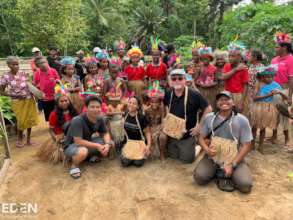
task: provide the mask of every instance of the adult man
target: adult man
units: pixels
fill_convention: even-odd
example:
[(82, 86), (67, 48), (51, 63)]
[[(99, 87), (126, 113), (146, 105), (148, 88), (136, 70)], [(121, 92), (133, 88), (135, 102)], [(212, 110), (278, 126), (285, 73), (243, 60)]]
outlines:
[[(206, 153), (204, 157), (199, 163), (195, 169), (194, 176), (195, 181), (200, 185), (204, 185), (211, 181), (214, 177), (220, 173), (223, 173), (222, 177), (217, 179), (218, 187), (222, 190), (227, 191), (231, 191), (235, 188), (244, 193), (250, 192), (252, 187), (252, 178), (250, 170), (244, 161), (245, 156), (247, 155), (251, 148), (251, 141), (253, 139), (249, 122), (245, 116), (235, 111), (233, 97), (231, 93), (227, 91), (223, 91), (216, 95), (216, 103), (218, 111), (207, 115), (203, 122), (199, 137), (199, 143), (205, 152)], [(224, 163), (221, 168), (211, 158), (218, 154), (216, 146), (212, 146), (207, 139), (210, 135), (213, 129), (214, 132), (211, 138), (218, 137), (234, 141), (238, 140), (234, 147), (237, 148), (237, 154), (231, 163)]]
[(59, 74), (60, 78), (61, 76), (60, 70), (62, 65), (60, 61), (61, 61), (61, 58), (60, 58), (58, 49), (54, 47), (51, 47), (49, 50), (49, 56), (47, 57), (48, 63), (50, 67), (55, 69)]
[[(292, 105), (293, 83), (293, 53), (291, 41), (291, 37), (287, 34), (283, 33), (277, 33), (275, 37), (275, 41), (276, 45), (275, 50), (277, 56), (272, 59), (271, 63), (278, 66), (278, 69), (274, 78), (275, 81), (281, 85), (283, 89), (287, 92), (288, 96), (288, 105), (290, 106)], [(289, 152), (293, 152), (293, 146), (290, 146), (289, 141), (289, 119), (281, 114), (280, 117), (280, 124), (282, 125), (285, 137), (285, 143), (284, 150)], [(277, 130), (274, 130), (272, 139), (275, 143), (277, 136)]]
[(90, 161), (94, 162), (98, 161), (100, 155), (104, 157), (108, 155), (110, 149), (114, 145), (107, 130), (106, 125), (105, 119), (101, 115), (101, 106), (102, 102), (97, 96), (91, 96), (86, 99), (87, 112), (72, 119), (69, 127), (66, 133), (65, 148), (64, 154), (68, 157), (72, 159), (72, 165), (70, 171), (70, 175), (74, 178), (78, 178), (81, 176), (81, 172), (79, 168), (80, 163), (89, 158)]
[[(200, 109), (203, 113), (203, 118), (207, 113), (211, 112), (211, 108), (206, 101), (199, 93), (192, 89), (186, 87), (186, 72), (182, 69), (174, 69), (170, 74), (170, 81), (172, 90), (166, 92), (164, 100), (164, 104), (171, 115), (186, 120), (185, 126), (186, 130), (182, 138), (178, 139), (172, 138), (169, 134), (161, 133), (159, 138), (160, 142), (160, 148), (161, 152), (167, 150), (167, 155), (171, 158), (180, 160), (185, 163), (192, 163), (195, 158), (195, 136), (199, 133), (200, 124), (197, 124), (197, 114)], [(165, 122), (164, 126), (167, 126), (167, 123)], [(176, 130), (176, 126), (174, 129)]]
[(223, 68), (223, 73), (220, 79), (225, 81), (225, 90), (230, 92), (233, 95), (236, 107), (238, 108), (239, 112), (243, 112), (244, 111), (245, 103), (247, 99), (247, 89), (249, 77), (248, 73), (248, 69), (246, 65), (242, 63), (242, 59), (241, 50), (237, 48), (233, 48), (229, 49), (229, 62), (231, 63), (226, 63)]
[(42, 54), (39, 48), (35, 47), (32, 49), (32, 54), (33, 56), (30, 62), (32, 71), (33, 71), (33, 75), (38, 69), (35, 64), (35, 58), (41, 56)]
[(75, 65), (76, 72), (79, 77), (82, 82), (86, 75), (85, 63), (84, 56), (84, 51), (82, 50), (80, 50), (76, 52), (77, 58)]

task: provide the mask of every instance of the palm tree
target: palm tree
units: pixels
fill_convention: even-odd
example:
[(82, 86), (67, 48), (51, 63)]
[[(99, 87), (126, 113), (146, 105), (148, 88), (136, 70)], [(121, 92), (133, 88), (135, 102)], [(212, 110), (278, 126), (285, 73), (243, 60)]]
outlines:
[(109, 27), (109, 20), (113, 17), (117, 16), (117, 14), (115, 8), (113, 7), (114, 1), (110, 0), (89, 0), (91, 7), (92, 5), (92, 10), (93, 10), (95, 14), (98, 19), (99, 24), (105, 27)]
[(144, 0), (142, 4), (133, 12), (134, 14), (134, 24), (135, 22), (133, 34), (134, 33), (130, 39), (131, 43), (136, 42), (140, 47), (145, 48), (146, 46), (146, 39), (147, 39), (152, 35), (157, 35), (159, 29), (161, 25), (166, 19), (166, 17), (161, 7), (160, 6), (160, 1), (156, 0)]

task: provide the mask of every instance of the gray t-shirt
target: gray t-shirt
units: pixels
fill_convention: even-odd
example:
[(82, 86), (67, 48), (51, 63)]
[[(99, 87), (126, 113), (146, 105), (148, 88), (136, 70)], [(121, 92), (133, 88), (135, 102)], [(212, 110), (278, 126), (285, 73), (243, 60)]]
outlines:
[[(234, 140), (233, 136), (237, 139), (238, 143), (241, 144), (245, 143), (250, 142), (254, 139), (253, 138), (250, 125), (248, 119), (243, 115), (239, 113), (238, 114), (233, 116), (214, 132), (214, 135), (220, 137), (228, 139)], [(212, 126), (211, 122), (215, 115), (214, 113), (211, 113), (207, 114), (204, 120), (203, 125), (200, 132), (202, 136), (206, 137), (212, 130)], [(217, 115), (213, 123), (213, 128), (217, 127), (221, 122), (225, 119), (218, 115)], [(232, 129), (232, 132), (230, 126), (230, 124), (232, 119), (232, 123), (231, 125)], [(233, 132), (233, 135), (230, 133)]]

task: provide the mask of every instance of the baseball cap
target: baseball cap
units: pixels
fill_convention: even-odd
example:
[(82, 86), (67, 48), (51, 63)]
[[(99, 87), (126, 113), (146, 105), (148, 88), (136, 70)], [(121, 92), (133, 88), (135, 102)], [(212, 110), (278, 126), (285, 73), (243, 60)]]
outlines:
[(40, 49), (36, 47), (35, 47), (32, 49), (32, 53), (40, 52)]
[(225, 91), (219, 92), (216, 96), (216, 100), (218, 100), (221, 96), (225, 96), (231, 99), (233, 99), (233, 98), (232, 94), (228, 91), (223, 90)]
[(186, 74), (185, 70), (183, 69), (175, 69), (170, 72), (170, 76), (175, 75), (181, 75), (185, 76)]

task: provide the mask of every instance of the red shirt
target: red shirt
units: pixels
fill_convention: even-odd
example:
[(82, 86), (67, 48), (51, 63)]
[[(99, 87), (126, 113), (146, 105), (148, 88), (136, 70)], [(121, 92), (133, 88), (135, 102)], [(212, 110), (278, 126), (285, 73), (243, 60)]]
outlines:
[(293, 55), (289, 54), (281, 58), (280, 56), (273, 58), (271, 63), (277, 65), (278, 67), (277, 73), (276, 74), (274, 78), (275, 79), (273, 80), (282, 85), (285, 84), (287, 84), (289, 80), (289, 78), (293, 76)]
[[(52, 128), (55, 135), (58, 135), (63, 133), (63, 128), (58, 126), (57, 121), (58, 121), (56, 112), (55, 110), (51, 112), (49, 118), (49, 127)], [(70, 121), (73, 118), (69, 115), (71, 114), (65, 114), (64, 117), (64, 122)]]
[[(249, 79), (248, 71), (247, 69), (245, 70), (237, 71), (233, 76), (226, 80), (225, 81), (225, 90), (226, 90), (232, 93), (243, 93), (244, 89), (244, 85), (248, 83)], [(224, 74), (232, 70), (232, 67), (230, 63), (226, 63), (223, 68), (223, 74)]]
[(45, 94), (44, 101), (49, 101), (54, 100), (54, 95), (55, 93), (54, 88), (56, 84), (56, 80), (60, 79), (60, 78), (57, 72), (54, 68), (49, 68), (47, 72), (43, 72), (39, 69), (35, 72), (33, 81), (36, 86)]
[(145, 71), (143, 67), (140, 66), (134, 67), (131, 65), (127, 66), (124, 70), (124, 71), (128, 78), (128, 81), (137, 80), (144, 80), (145, 75)]
[(152, 65), (154, 64), (149, 64), (147, 67), (146, 71), (146, 75), (153, 80), (162, 80), (166, 79), (167, 72), (167, 68), (166, 64), (162, 63), (160, 65), (156, 66)]

